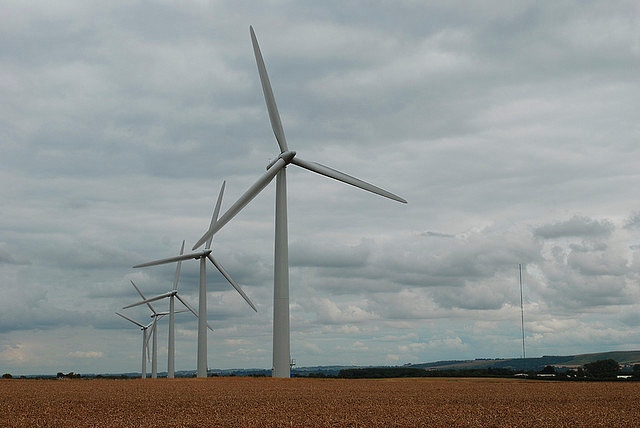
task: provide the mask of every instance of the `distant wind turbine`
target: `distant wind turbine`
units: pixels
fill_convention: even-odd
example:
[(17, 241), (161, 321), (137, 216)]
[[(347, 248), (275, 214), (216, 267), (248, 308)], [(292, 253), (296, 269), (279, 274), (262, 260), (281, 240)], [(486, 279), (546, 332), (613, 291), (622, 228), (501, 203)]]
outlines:
[(153, 325), (155, 320), (146, 325), (144, 325), (120, 313), (116, 312), (116, 314), (123, 318), (140, 327), (141, 331), (143, 332), (142, 341), (142, 357), (141, 378), (144, 379), (146, 378), (147, 371), (146, 364), (148, 358), (149, 360), (148, 339), (148, 334), (147, 330)]
[(296, 152), (288, 149), (281, 121), (262, 55), (253, 28), (249, 27), (253, 48), (271, 125), (280, 149), (280, 155), (269, 164), (266, 171), (222, 216), (217, 222), (211, 224), (209, 229), (194, 246), (194, 250), (199, 247), (226, 224), (276, 177), (276, 200), (274, 262), (274, 298), (273, 333), (273, 368), (272, 377), (290, 378), (290, 338), (289, 293), (288, 240), (287, 217), (286, 166), (292, 164), (317, 173), (406, 204), (406, 200), (394, 194), (344, 173), (318, 163), (305, 161), (296, 156)]
[[(211, 245), (213, 237), (212, 233), (208, 238), (202, 241), (206, 241), (205, 249), (195, 252), (145, 263), (133, 266), (135, 268), (151, 266), (181, 261), (191, 259), (200, 259), (199, 297), (198, 318), (199, 318), (198, 331), (197, 372), (197, 377), (202, 378), (207, 378), (207, 320), (206, 261), (208, 258), (218, 270), (245, 300), (250, 305), (253, 310), (257, 312), (257, 308), (236, 282), (230, 276), (212, 255)], [(216, 204), (209, 228), (213, 228), (218, 218), (225, 186), (225, 182), (223, 182)]]

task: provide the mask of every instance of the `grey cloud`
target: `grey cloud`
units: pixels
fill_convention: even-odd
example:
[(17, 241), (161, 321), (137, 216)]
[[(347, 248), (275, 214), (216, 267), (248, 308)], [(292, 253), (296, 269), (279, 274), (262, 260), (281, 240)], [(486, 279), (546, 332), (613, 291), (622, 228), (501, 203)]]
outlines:
[(86, 325), (98, 325), (103, 326), (102, 322), (96, 324), (96, 316), (85, 309), (72, 309), (66, 306), (61, 306), (47, 298), (42, 298), (40, 294), (36, 295), (25, 296), (21, 298), (8, 292), (7, 301), (7, 306), (1, 311), (0, 318), (0, 331), (5, 332), (9, 332), (17, 330), (31, 330), (35, 329), (50, 330), (63, 326), (70, 326), (77, 325), (78, 323)]
[(435, 318), (439, 318), (443, 314), (442, 310), (435, 305), (433, 301), (423, 290), (417, 289), (404, 289), (396, 291), (377, 293), (371, 296), (369, 306), (374, 313), (379, 314), (380, 318), (386, 320), (417, 320)]
[(532, 284), (535, 290), (550, 308), (560, 309), (572, 312), (580, 312), (593, 307), (616, 305), (624, 304), (633, 292), (634, 286), (623, 276), (629, 273), (623, 259), (619, 256), (596, 252), (592, 253), (571, 252), (566, 259), (559, 259), (554, 262), (541, 265), (544, 280), (544, 284)]
[(305, 306), (309, 311), (317, 314), (318, 319), (321, 323), (336, 324), (346, 324), (359, 323), (377, 318), (375, 315), (366, 309), (356, 304), (343, 305), (339, 305), (335, 302), (331, 300), (314, 298)]
[(4, 264), (8, 265), (23, 264), (28, 264), (29, 262), (27, 258), (22, 255), (17, 256), (11, 249), (9, 245), (5, 242), (0, 242), (0, 265)]
[(568, 266), (577, 270), (584, 275), (603, 275), (622, 276), (628, 272), (627, 261), (625, 258), (611, 252), (593, 252), (589, 253), (572, 251), (567, 260)]
[(290, 260), (291, 266), (310, 267), (333, 268), (356, 268), (364, 266), (369, 257), (369, 250), (363, 245), (348, 247), (338, 243), (324, 242), (315, 242), (311, 240), (304, 242), (296, 241), (291, 244), (289, 250)]
[(568, 308), (574, 311), (581, 311), (588, 307), (592, 307), (616, 305), (624, 304), (627, 299), (625, 291), (625, 284), (618, 279), (610, 278), (592, 278), (586, 277), (566, 276), (561, 282), (555, 281), (551, 284), (553, 291), (550, 295), (548, 300), (552, 306)]
[(577, 215), (568, 220), (551, 224), (540, 226), (534, 229), (534, 234), (541, 238), (548, 239), (552, 239), (564, 237), (579, 237), (592, 238), (605, 237), (611, 234), (615, 227), (609, 220), (596, 220), (586, 217)]
[(625, 227), (625, 228), (632, 229), (636, 229), (640, 228), (640, 211), (636, 212), (635, 212), (626, 220)]
[(640, 324), (640, 315), (639, 313), (634, 311), (632, 312), (627, 310), (622, 313), (621, 320), (624, 324), (630, 327), (637, 328)]
[(427, 232), (422, 233), (421, 235), (426, 237), (445, 238), (455, 238), (455, 235), (448, 234), (444, 233), (427, 231)]
[(432, 292), (434, 300), (440, 307), (448, 309), (455, 308), (481, 310), (496, 310), (501, 308), (506, 302), (505, 296), (500, 289), (493, 289), (489, 286), (478, 284), (470, 284), (463, 289), (439, 288)]
[(382, 264), (394, 272), (402, 280), (409, 280), (411, 285), (436, 286), (462, 286), (468, 280), (472, 278), (490, 278), (499, 272), (511, 269), (519, 263), (526, 263), (539, 260), (540, 256), (540, 246), (527, 231), (501, 232), (497, 234), (491, 230), (483, 230), (476, 232), (471, 232), (453, 239), (424, 241), (416, 247), (411, 246), (407, 254), (397, 251), (393, 253), (389, 262)]

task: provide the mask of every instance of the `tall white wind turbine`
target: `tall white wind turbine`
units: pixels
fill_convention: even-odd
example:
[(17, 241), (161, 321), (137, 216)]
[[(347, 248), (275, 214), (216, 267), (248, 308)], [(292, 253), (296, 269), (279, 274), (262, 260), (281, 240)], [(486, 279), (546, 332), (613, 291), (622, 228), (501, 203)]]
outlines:
[[(257, 312), (257, 308), (236, 282), (230, 276), (212, 255), (211, 242), (212, 244), (213, 233), (206, 239), (202, 241), (206, 243), (205, 249), (200, 251), (145, 263), (133, 266), (135, 268), (151, 266), (182, 261), (180, 260), (196, 259), (200, 260), (199, 298), (198, 315), (199, 322), (198, 327), (197, 373), (197, 377), (202, 378), (207, 378), (207, 324), (206, 271), (206, 261), (208, 258), (218, 270), (245, 300), (250, 305), (253, 310)], [(225, 186), (225, 182), (223, 182), (216, 204), (209, 228), (213, 228), (218, 218)]]
[(305, 161), (296, 156), (296, 152), (288, 149), (282, 125), (262, 55), (253, 28), (250, 26), (250, 31), (254, 52), (271, 125), (280, 149), (279, 157), (269, 164), (266, 171), (221, 217), (194, 246), (194, 250), (199, 247), (229, 221), (276, 177), (276, 204), (275, 227), (274, 265), (273, 365), (272, 377), (290, 378), (290, 343), (289, 298), (288, 247), (287, 214), (286, 166), (292, 164), (394, 200), (406, 204), (406, 200), (394, 194), (344, 173), (318, 163)]
[(142, 341), (142, 357), (141, 378), (145, 380), (147, 373), (146, 362), (149, 357), (148, 344), (148, 334), (147, 330), (153, 325), (155, 320), (146, 325), (144, 325), (120, 313), (116, 312), (116, 314), (123, 318), (140, 327), (141, 331), (143, 332)]

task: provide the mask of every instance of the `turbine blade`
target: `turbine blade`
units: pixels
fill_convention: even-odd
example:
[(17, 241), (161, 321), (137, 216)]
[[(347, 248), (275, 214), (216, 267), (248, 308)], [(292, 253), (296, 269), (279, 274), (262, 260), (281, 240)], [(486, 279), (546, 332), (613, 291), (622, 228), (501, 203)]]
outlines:
[(140, 290), (132, 280), (130, 280), (131, 283), (141, 297), (142, 299), (146, 299), (143, 294)]
[[(141, 291), (135, 284), (131, 279), (130, 281), (131, 283), (143, 300), (146, 300), (146, 298)], [(154, 308), (147, 302), (145, 302), (154, 315), (156, 312)]]
[(181, 255), (167, 258), (153, 261), (133, 266), (133, 268), (145, 267), (176, 262), (183, 260), (194, 259), (198, 259), (203, 256), (207, 256), (207, 250), (199, 251)]
[(145, 328), (146, 327), (142, 324), (120, 313), (116, 312), (116, 314), (125, 319), (135, 324), (141, 328)]
[(282, 125), (269, 79), (262, 55), (253, 29), (250, 25), (250, 31), (254, 53), (258, 69), (264, 95), (272, 128), (282, 154), (282, 152), (288, 151), (287, 145)]
[(264, 189), (275, 176), (281, 168), (286, 167), (286, 161), (282, 159), (278, 159), (240, 198), (223, 214), (213, 227), (208, 230), (196, 243), (192, 249), (194, 250), (202, 245), (208, 239), (225, 225), (236, 215), (254, 198)]
[[(217, 221), (220, 209), (226, 181), (223, 181), (214, 210), (210, 224), (209, 229), (212, 229)], [(205, 248), (210, 249), (213, 237), (213, 233), (207, 241)]]
[[(197, 319), (199, 319), (199, 315), (198, 314), (191, 306), (177, 294), (176, 295), (176, 296), (188, 309)], [(207, 323), (207, 327), (212, 331), (214, 331), (212, 327), (210, 326), (208, 322)]]
[(154, 301), (160, 300), (164, 298), (170, 297), (170, 296), (175, 293), (173, 291), (171, 292), (163, 293), (163, 294), (147, 299), (128, 305), (121, 309), (125, 309), (137, 306), (144, 304), (147, 304)]
[(210, 253), (207, 257), (227, 280), (236, 290), (244, 299), (251, 307), (257, 313), (257, 309), (253, 303), (240, 287), (231, 277), (222, 266), (215, 260)]
[(147, 334), (145, 346), (147, 350), (147, 356), (149, 362), (151, 360), (149, 354), (149, 342), (153, 334), (156, 334), (154, 333), (155, 327), (155, 320), (154, 318), (154, 322), (150, 323), (147, 327), (147, 328), (151, 327), (151, 334)]
[[(177, 290), (180, 275), (181, 267), (182, 260), (179, 260), (177, 263), (173, 286), (172, 290)], [(182, 244), (180, 251), (180, 255), (184, 255), (184, 251), (185, 239), (184, 241), (183, 239)]]
[(189, 304), (178, 294), (176, 294), (175, 297), (197, 318), (198, 318), (198, 314), (193, 307)]
[(391, 199), (403, 203), (407, 203), (406, 200), (396, 195), (378, 187), (356, 178), (315, 162), (304, 161), (298, 157), (294, 157), (290, 162), (296, 165), (309, 170), (360, 188), (368, 191)]

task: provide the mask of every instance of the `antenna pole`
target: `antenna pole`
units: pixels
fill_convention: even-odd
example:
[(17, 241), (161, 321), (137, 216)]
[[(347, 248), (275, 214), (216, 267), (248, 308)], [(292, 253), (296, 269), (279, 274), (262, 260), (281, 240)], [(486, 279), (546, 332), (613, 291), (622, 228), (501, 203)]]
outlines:
[(523, 296), (522, 270), (522, 264), (519, 264), (519, 276), (520, 292), (521, 314), (521, 319), (522, 341), (522, 352), (523, 360), (526, 359), (525, 344), (525, 340), (524, 319)]

